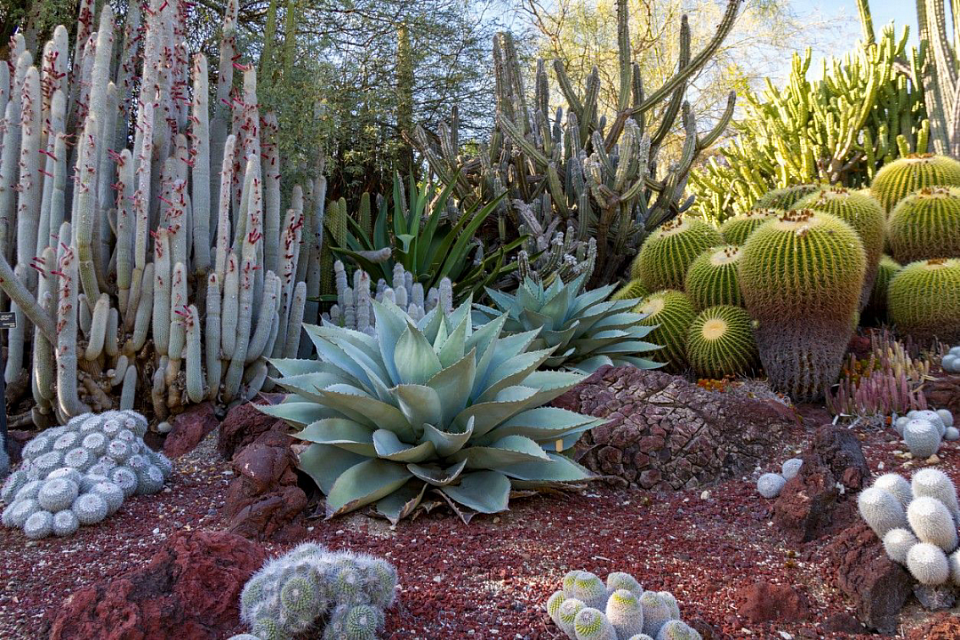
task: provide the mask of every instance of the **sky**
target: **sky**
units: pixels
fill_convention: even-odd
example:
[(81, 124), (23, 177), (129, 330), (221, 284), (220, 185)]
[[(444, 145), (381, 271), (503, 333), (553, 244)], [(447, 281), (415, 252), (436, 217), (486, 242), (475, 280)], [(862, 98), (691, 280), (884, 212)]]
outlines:
[[(913, 40), (916, 36), (916, 9), (914, 0), (869, 0), (874, 26), (877, 31), (894, 20), (899, 32), (905, 24), (909, 24)], [(858, 12), (855, 0), (793, 0), (792, 4), (799, 14), (812, 13), (818, 14), (826, 19), (831, 18), (853, 20), (859, 26)]]

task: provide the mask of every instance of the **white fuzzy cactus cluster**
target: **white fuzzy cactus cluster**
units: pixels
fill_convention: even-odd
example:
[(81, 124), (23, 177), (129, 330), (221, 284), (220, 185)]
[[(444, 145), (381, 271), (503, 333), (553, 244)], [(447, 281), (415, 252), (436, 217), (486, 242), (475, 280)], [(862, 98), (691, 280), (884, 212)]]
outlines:
[(439, 305), (447, 315), (453, 311), (453, 286), (449, 278), (443, 278), (438, 286), (425, 292), (422, 284), (414, 281), (413, 274), (398, 263), (394, 266), (392, 287), (382, 278), (378, 280), (376, 287), (373, 291), (370, 275), (358, 268), (353, 272), (352, 287), (348, 284), (350, 279), (342, 262), (338, 261), (334, 264), (335, 280), (338, 301), (331, 308), (329, 314), (324, 314), (324, 320), (338, 326), (359, 331), (371, 335), (375, 335), (375, 316), (372, 309), (372, 299), (381, 302), (388, 300), (398, 306), (415, 320), (420, 320), (427, 313)]
[(893, 560), (905, 566), (920, 584), (935, 586), (950, 583), (960, 586), (960, 551), (958, 547), (958, 523), (960, 519), (960, 506), (955, 485), (945, 473), (932, 467), (916, 471), (909, 482), (902, 476), (892, 473), (879, 476), (871, 487), (863, 491), (858, 498), (858, 505), (861, 516), (882, 541), (887, 555)]
[(954, 418), (948, 410), (935, 410), (910, 411), (904, 416), (898, 417), (894, 416), (892, 423), (894, 428), (903, 439), (912, 456), (916, 458), (927, 458), (937, 453), (943, 441), (955, 441), (960, 439), (960, 431), (954, 427)]
[[(58, 26), (42, 51), (28, 51), (22, 34), (12, 37), (10, 64), (0, 64), (0, 308), (17, 312), (17, 327), (10, 330), (5, 379), (33, 392), (32, 422), (41, 427), (85, 413), (150, 404), (159, 421), (187, 404), (213, 399), (228, 403), (253, 397), (268, 381), (268, 359), (298, 356), (303, 315), (316, 319), (320, 277), (319, 257), (326, 188), (322, 178), (292, 187), (282, 207), (275, 115), (260, 112), (254, 66), (241, 64), (236, 42), (238, 2), (226, 1), (215, 92), (208, 90), (210, 74), (204, 54), (190, 55), (187, 25), (191, 6), (186, 0), (148, 0), (126, 4), (124, 16), (116, 16), (111, 4), (82, 0), (76, 30)], [(76, 31), (72, 48), (67, 34)]]
[(316, 543), (304, 543), (284, 555), (269, 561), (248, 580), (241, 595), (241, 618), (251, 629), (253, 633), (233, 637), (269, 640), (297, 637), (308, 631), (325, 640), (374, 640), (384, 625), (384, 611), (394, 603), (397, 574), (392, 564), (376, 557), (348, 552), (331, 552)]
[(173, 470), (172, 463), (161, 453), (152, 451), (142, 440), (147, 428), (147, 420), (135, 411), (108, 411), (100, 415), (86, 414), (75, 417), (66, 425), (48, 429), (29, 441), (22, 450), (23, 461), (5, 482), (0, 496), (7, 505), (2, 514), (3, 526), (21, 528), (30, 539), (40, 539), (50, 535), (67, 536), (76, 532), (79, 526), (97, 524), (117, 511), (125, 499), (136, 494), (154, 494), (160, 491)]
[(943, 358), (941, 362), (942, 369), (946, 372), (951, 373), (960, 373), (960, 345), (951, 348)]
[(782, 464), (780, 473), (766, 473), (761, 475), (757, 482), (757, 489), (761, 496), (768, 499), (772, 499), (778, 497), (787, 481), (791, 479), (797, 475), (803, 463), (802, 459), (796, 458), (790, 458)]
[(680, 620), (680, 610), (675, 597), (669, 592), (645, 591), (637, 580), (628, 573), (614, 572), (609, 574), (605, 583), (596, 575), (587, 571), (571, 571), (564, 577), (561, 590), (555, 592), (547, 601), (546, 608), (551, 619), (571, 640), (700, 640), (701, 636), (697, 631)]

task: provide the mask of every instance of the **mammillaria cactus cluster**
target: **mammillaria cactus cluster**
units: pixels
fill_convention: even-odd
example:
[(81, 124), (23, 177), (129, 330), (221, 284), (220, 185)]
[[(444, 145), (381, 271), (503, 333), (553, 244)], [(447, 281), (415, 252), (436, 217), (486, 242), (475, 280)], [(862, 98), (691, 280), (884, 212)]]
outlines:
[(954, 426), (954, 420), (952, 414), (946, 410), (922, 410), (908, 412), (905, 416), (897, 418), (893, 421), (893, 426), (903, 439), (914, 458), (927, 458), (937, 453), (943, 440), (954, 441), (960, 439), (960, 432)]
[(571, 640), (700, 640), (701, 634), (681, 621), (679, 606), (674, 596), (668, 592), (645, 591), (638, 581), (628, 573), (614, 572), (609, 574), (605, 583), (596, 575), (587, 571), (571, 571), (564, 577), (561, 590), (554, 593), (547, 601), (546, 608), (551, 619)]
[(766, 473), (761, 475), (757, 482), (757, 489), (761, 496), (768, 499), (772, 499), (778, 497), (787, 481), (793, 478), (798, 474), (803, 463), (802, 459), (796, 458), (791, 458), (783, 463), (781, 469), (781, 473)]
[(23, 463), (8, 478), (0, 494), (7, 506), (2, 515), (3, 526), (21, 528), (29, 538), (38, 539), (51, 535), (64, 536), (73, 534), (79, 526), (97, 524), (117, 511), (125, 499), (135, 494), (156, 494), (172, 472), (172, 464), (163, 454), (152, 451), (141, 440), (147, 429), (147, 419), (132, 411), (111, 411), (100, 415), (84, 414), (73, 418), (67, 425), (48, 429), (28, 442), (23, 449)]
[(260, 640), (277, 640), (295, 637), (305, 632), (323, 630), (322, 639), (327, 640), (374, 640), (384, 624), (384, 611), (394, 603), (397, 572), (391, 564), (379, 558), (348, 552), (331, 552), (316, 543), (304, 543), (284, 555), (269, 561), (248, 580), (241, 595), (241, 619), (251, 627), (253, 635), (244, 634), (233, 639), (254, 637)]
[(941, 362), (942, 369), (946, 372), (951, 373), (960, 373), (960, 345), (951, 348), (947, 354), (943, 358)]
[(861, 516), (882, 541), (887, 554), (893, 560), (907, 567), (912, 576), (923, 585), (936, 586), (950, 582), (960, 586), (960, 554), (957, 550), (958, 544), (957, 522), (960, 517), (956, 488), (947, 475), (937, 469), (927, 468), (914, 473), (910, 482), (900, 475), (892, 473), (879, 476), (872, 486), (860, 493), (858, 505)]

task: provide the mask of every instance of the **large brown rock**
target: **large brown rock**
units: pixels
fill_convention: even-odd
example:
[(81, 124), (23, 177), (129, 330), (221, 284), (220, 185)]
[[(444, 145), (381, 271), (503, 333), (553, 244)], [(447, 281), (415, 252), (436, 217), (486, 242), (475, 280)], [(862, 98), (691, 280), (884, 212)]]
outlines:
[(216, 531), (177, 532), (158, 552), (147, 566), (126, 573), (117, 578), (81, 588), (65, 600), (52, 626), (50, 640), (83, 639), (114, 640), (211, 640), (228, 637), (239, 625), (239, 596), (245, 582), (265, 561), (263, 547), (232, 534)]
[(276, 418), (266, 415), (256, 408), (256, 404), (277, 404), (284, 398), (284, 394), (259, 394), (258, 398), (250, 402), (237, 405), (228, 412), (220, 426), (217, 447), (219, 453), (226, 460), (232, 459), (236, 451), (252, 443), (263, 433), (280, 428), (284, 423)]
[(935, 614), (927, 623), (912, 631), (907, 636), (908, 640), (957, 640), (960, 636), (960, 620), (957, 616), (946, 613)]
[(818, 560), (834, 568), (837, 586), (853, 601), (858, 619), (871, 629), (884, 633), (896, 632), (898, 614), (912, 592), (914, 582), (905, 569), (888, 558), (879, 539), (865, 523), (859, 522), (846, 529), (822, 548), (814, 550), (811, 560)]
[[(774, 522), (789, 540), (796, 542), (809, 542), (853, 523), (857, 517), (849, 496), (863, 486), (870, 473), (859, 442), (853, 433), (848, 430), (830, 425), (823, 425), (815, 434), (809, 446), (802, 456), (803, 464), (798, 474), (786, 483), (774, 505)], [(846, 488), (842, 494), (839, 488), (840, 483)]]
[(556, 400), (556, 406), (608, 419), (607, 423), (584, 434), (577, 446), (577, 456), (581, 463), (600, 474), (617, 477), (646, 489), (671, 490), (695, 488), (715, 481), (726, 474), (746, 471), (767, 460), (779, 447), (780, 435), (796, 422), (789, 408), (772, 400), (763, 400), (707, 391), (677, 376), (629, 367), (604, 367), (582, 383)]
[(734, 595), (734, 599), (738, 604), (738, 614), (752, 624), (767, 622), (795, 623), (804, 621), (809, 617), (810, 611), (809, 605), (805, 597), (791, 586), (787, 585), (779, 585), (766, 582), (758, 582), (738, 590)]
[(217, 428), (219, 422), (211, 402), (206, 402), (192, 406), (174, 418), (171, 430), (163, 443), (163, 453), (170, 458), (177, 458), (193, 450), (203, 439), (207, 434)]

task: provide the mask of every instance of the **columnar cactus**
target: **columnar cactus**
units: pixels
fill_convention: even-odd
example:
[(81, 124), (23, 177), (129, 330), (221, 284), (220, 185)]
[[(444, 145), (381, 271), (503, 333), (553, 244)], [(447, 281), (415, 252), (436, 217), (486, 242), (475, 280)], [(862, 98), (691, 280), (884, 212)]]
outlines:
[[(8, 118), (0, 159), (0, 286), (19, 315), (18, 329), (11, 331), (5, 377), (8, 383), (27, 375), (27, 357), (32, 355), (33, 422), (42, 427), (87, 412), (149, 405), (160, 420), (190, 403), (208, 399), (226, 402), (252, 397), (266, 380), (266, 358), (283, 356), (288, 343), (299, 350), (299, 330), (306, 299), (319, 295), (318, 282), (309, 291), (297, 268), (306, 235), (312, 251), (315, 228), (302, 231), (318, 205), (293, 196), (287, 217), (281, 221), (276, 149), (272, 141), (272, 116), (259, 114), (255, 71), (235, 61), (236, 1), (226, 4), (216, 104), (207, 104), (207, 62), (201, 54), (189, 59), (185, 42), (189, 5), (181, 0), (150, 0), (144, 10), (131, 4), (122, 20), (124, 61), (114, 66), (117, 16), (105, 5), (96, 26), (85, 23), (70, 61), (66, 29), (58, 27), (41, 55), (18, 49), (13, 87), (0, 115)], [(244, 73), (242, 93), (231, 94), (234, 66)], [(191, 78), (193, 102), (185, 102)], [(142, 373), (163, 370), (150, 378)]]

